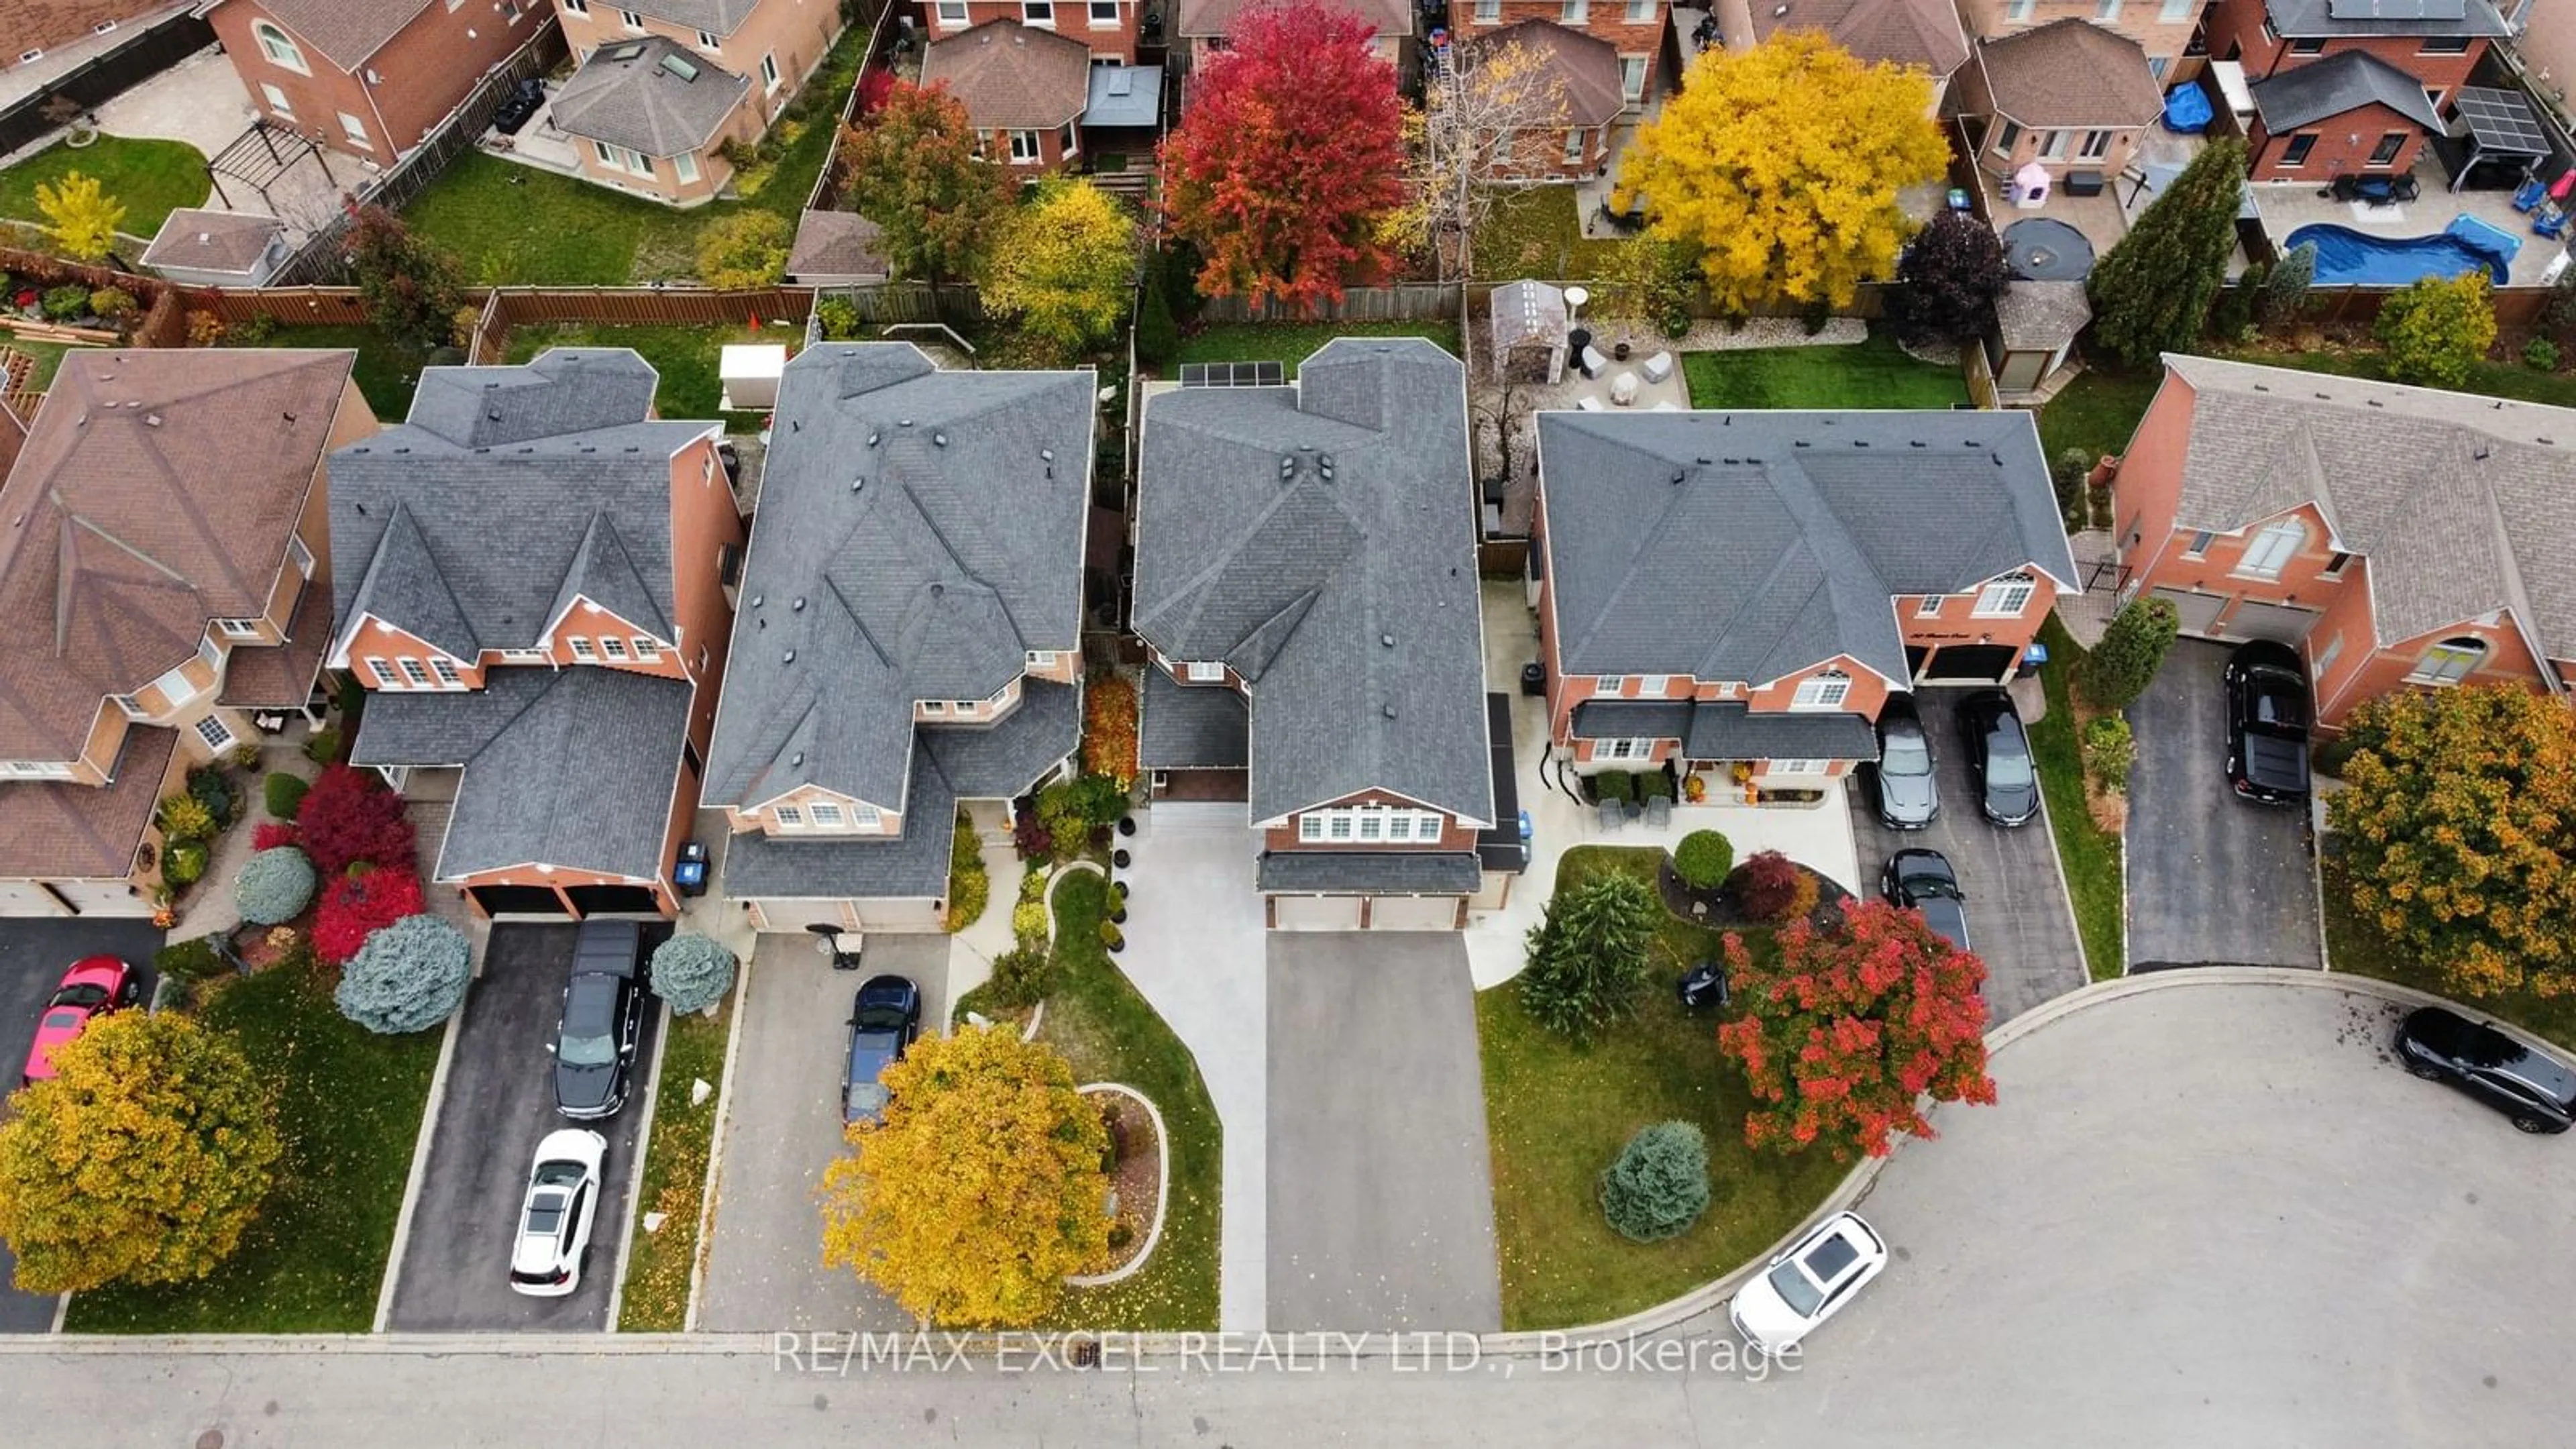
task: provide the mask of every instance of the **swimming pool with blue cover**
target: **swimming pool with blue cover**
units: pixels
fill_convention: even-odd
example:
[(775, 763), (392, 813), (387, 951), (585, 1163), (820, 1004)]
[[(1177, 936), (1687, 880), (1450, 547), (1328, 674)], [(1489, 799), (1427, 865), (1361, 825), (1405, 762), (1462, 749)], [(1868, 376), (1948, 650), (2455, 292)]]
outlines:
[[(2484, 267), (2495, 285), (2507, 282), (2511, 257), (2478, 237), (2461, 235), (2457, 230), (2413, 238), (2382, 237), (2331, 224), (2311, 224), (2296, 228), (2283, 241), (2284, 252), (2312, 242), (2317, 252), (2314, 282), (2319, 285), (2362, 284), (2402, 286), (2426, 277), (2455, 277)], [(2501, 235), (2480, 224), (2480, 231)]]

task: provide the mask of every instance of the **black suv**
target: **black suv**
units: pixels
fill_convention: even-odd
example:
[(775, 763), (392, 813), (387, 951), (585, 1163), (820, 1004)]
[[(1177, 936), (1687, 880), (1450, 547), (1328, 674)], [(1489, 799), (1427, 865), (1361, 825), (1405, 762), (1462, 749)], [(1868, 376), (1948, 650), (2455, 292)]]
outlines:
[(2246, 643), (2233, 652), (2223, 673), (2227, 715), (2227, 770), (2230, 787), (2241, 797), (2268, 804), (2297, 804), (2309, 794), (2308, 728), (2310, 721), (2310, 696), (2304, 665), (2296, 651), (2278, 642), (2259, 640)]
[(2518, 1130), (2536, 1134), (2564, 1133), (2576, 1119), (2576, 1071), (2554, 1058), (2531, 1049), (2489, 1025), (2475, 1023), (2440, 1007), (2424, 1007), (2406, 1016), (2396, 1032), (2395, 1049), (2409, 1073), (2428, 1080), (2446, 1081), (2509, 1116)]
[(578, 927), (571, 978), (564, 991), (556, 1040), (548, 1047), (555, 1057), (554, 1084), (558, 1113), (575, 1121), (612, 1117), (625, 1102), (645, 1004), (641, 924), (633, 921), (591, 920)]

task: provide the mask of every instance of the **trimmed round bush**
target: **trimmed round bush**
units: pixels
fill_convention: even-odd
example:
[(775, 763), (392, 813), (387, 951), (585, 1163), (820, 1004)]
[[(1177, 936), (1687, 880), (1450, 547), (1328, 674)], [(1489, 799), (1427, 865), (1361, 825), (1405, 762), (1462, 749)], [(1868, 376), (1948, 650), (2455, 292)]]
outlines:
[(209, 863), (209, 853), (205, 844), (198, 840), (183, 840), (170, 843), (164, 853), (162, 869), (165, 882), (175, 888), (185, 888), (201, 879)]
[(665, 940), (653, 953), (650, 966), (651, 989), (677, 1012), (703, 1011), (721, 999), (734, 983), (739, 959), (727, 948), (705, 935), (682, 933)]
[(334, 998), (345, 1017), (379, 1034), (406, 1034), (425, 1030), (451, 1017), (463, 1002), (471, 974), (471, 947), (464, 934), (430, 914), (406, 916), (374, 932), (344, 968)]
[(1615, 1232), (1634, 1242), (1649, 1243), (1667, 1240), (1689, 1229), (1705, 1211), (1710, 1198), (1706, 1142), (1699, 1126), (1679, 1120), (1652, 1124), (1637, 1131), (1599, 1180), (1599, 1196), (1606, 1219)]
[(1703, 829), (1690, 832), (1679, 843), (1674, 852), (1674, 872), (1685, 884), (1700, 890), (1714, 889), (1723, 884), (1733, 867), (1734, 851), (1731, 841), (1721, 832)]
[(278, 925), (293, 919), (310, 904), (317, 886), (317, 874), (303, 851), (291, 846), (280, 846), (255, 853), (238, 874), (235, 886), (237, 909), (244, 920), (261, 925)]
[(1009, 1009), (1023, 1009), (1035, 1005), (1052, 989), (1055, 967), (1053, 955), (1043, 947), (1021, 946), (997, 956), (992, 963), (991, 994), (996, 1004)]
[(263, 782), (264, 804), (268, 815), (279, 821), (293, 821), (311, 784), (301, 777), (282, 770), (267, 775)]

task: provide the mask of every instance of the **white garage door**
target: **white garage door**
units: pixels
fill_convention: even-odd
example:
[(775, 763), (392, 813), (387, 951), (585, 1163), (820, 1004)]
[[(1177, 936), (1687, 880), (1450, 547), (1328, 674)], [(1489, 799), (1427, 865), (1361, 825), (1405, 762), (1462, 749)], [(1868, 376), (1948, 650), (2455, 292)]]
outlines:
[(2179, 616), (2179, 631), (2186, 635), (2209, 636), (2214, 632), (2212, 627), (2227, 601), (2226, 596), (2178, 589), (2160, 587), (2153, 590), (2154, 596), (2173, 603)]
[(1361, 898), (1356, 896), (1310, 896), (1280, 895), (1272, 898), (1274, 928), (1282, 930), (1310, 930), (1339, 931), (1358, 930), (1361, 925)]
[(60, 900), (31, 881), (0, 881), (0, 917), (67, 916), (73, 913)]
[(1445, 896), (1382, 896), (1373, 899), (1369, 919), (1371, 929), (1405, 931), (1446, 931), (1456, 929), (1458, 898)]
[(2320, 616), (2318, 611), (2247, 600), (2240, 604), (2227, 621), (2227, 632), (2232, 637), (2273, 640), (2294, 645), (2301, 642)]

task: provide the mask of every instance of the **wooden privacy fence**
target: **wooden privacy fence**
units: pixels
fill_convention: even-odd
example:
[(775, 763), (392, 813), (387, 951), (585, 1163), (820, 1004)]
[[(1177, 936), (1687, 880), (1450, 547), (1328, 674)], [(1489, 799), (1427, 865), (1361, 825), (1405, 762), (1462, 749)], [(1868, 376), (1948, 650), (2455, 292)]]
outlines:
[(881, 325), (896, 323), (946, 323), (953, 326), (973, 326), (985, 319), (977, 288), (957, 283), (936, 289), (918, 281), (892, 281), (849, 287), (825, 289), (815, 293), (817, 304), (829, 298), (850, 302), (862, 324)]
[(1239, 297), (1207, 298), (1201, 304), (1200, 319), (1210, 323), (1441, 320), (1460, 316), (1462, 286), (1454, 283), (1400, 283), (1392, 286), (1347, 288), (1340, 303), (1326, 302), (1310, 307), (1266, 301), (1256, 306)]
[(181, 289), (181, 303), (186, 311), (210, 313), (228, 329), (264, 317), (283, 325), (317, 325), (348, 326), (365, 325), (366, 319), (357, 288), (343, 286), (294, 286), (257, 289)]

